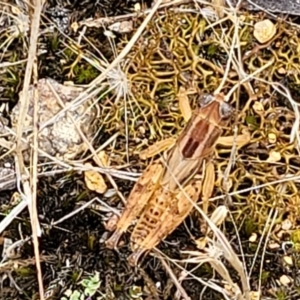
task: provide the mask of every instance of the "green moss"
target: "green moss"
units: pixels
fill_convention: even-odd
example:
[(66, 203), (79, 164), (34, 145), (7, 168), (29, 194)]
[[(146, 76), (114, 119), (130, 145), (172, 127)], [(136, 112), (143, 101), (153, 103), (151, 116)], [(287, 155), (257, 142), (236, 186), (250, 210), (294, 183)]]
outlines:
[(268, 282), (270, 276), (270, 272), (263, 270), (261, 274), (261, 280), (263, 284)]
[(35, 274), (35, 273), (31, 268), (27, 267), (18, 267), (15, 271), (18, 276), (23, 277), (28, 277)]
[(88, 245), (87, 245), (89, 250), (93, 251), (94, 249), (95, 241), (97, 240), (96, 236), (95, 236), (91, 234), (89, 234), (88, 237)]
[(256, 227), (257, 227), (255, 224), (253, 219), (248, 218), (248, 219), (245, 220), (243, 230), (244, 228), (244, 231), (247, 237), (250, 237), (252, 233), (256, 231)]
[(99, 75), (99, 71), (89, 64), (85, 64), (87, 65), (78, 65), (74, 66), (74, 71), (76, 82), (79, 84), (87, 84), (91, 82), (93, 80)]
[(209, 45), (208, 50), (207, 52), (208, 56), (212, 56), (216, 54), (217, 52), (218, 54), (218, 48), (217, 44), (213, 44), (213, 43)]
[(59, 36), (56, 32), (51, 36), (50, 43), (51, 50), (53, 51), (53, 52), (58, 50), (60, 45), (60, 41)]
[(294, 230), (291, 234), (291, 241), (295, 244), (300, 244), (300, 229), (296, 229), (298, 230)]
[(259, 127), (259, 123), (258, 125), (256, 117), (252, 115), (248, 115), (245, 119), (247, 125), (251, 125), (255, 128), (253, 129), (258, 129)]
[(74, 283), (76, 283), (79, 279), (81, 275), (81, 272), (78, 270), (73, 270), (73, 271), (71, 275), (71, 281)]
[(285, 300), (286, 299), (286, 295), (285, 295), (284, 291), (278, 291), (276, 295), (277, 299), (278, 300)]
[(291, 240), (293, 244), (294, 249), (298, 252), (300, 251), (300, 229), (296, 229), (298, 230), (294, 230), (291, 234)]

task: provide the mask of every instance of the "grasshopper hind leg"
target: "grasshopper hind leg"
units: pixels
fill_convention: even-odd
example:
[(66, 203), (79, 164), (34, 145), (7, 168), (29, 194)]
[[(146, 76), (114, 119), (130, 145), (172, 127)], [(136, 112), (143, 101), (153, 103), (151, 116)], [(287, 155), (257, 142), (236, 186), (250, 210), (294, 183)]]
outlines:
[(147, 168), (139, 179), (134, 186), (128, 198), (126, 206), (117, 224), (116, 229), (112, 236), (106, 241), (106, 246), (111, 249), (115, 249), (122, 234), (127, 230), (130, 225), (138, 216), (143, 210), (145, 206), (155, 191), (162, 176), (163, 172), (163, 166), (159, 163), (154, 163)]
[(143, 254), (149, 251), (148, 249), (148, 251), (144, 249), (139, 249), (135, 251), (127, 258), (127, 260), (129, 265), (133, 267), (137, 266), (138, 262)]
[(116, 249), (117, 246), (120, 238), (122, 236), (123, 232), (119, 231), (116, 230), (113, 234), (106, 242), (106, 244), (105, 242), (107, 248), (112, 249)]
[(143, 238), (138, 240), (138, 233), (136, 239), (132, 241), (133, 246), (132, 248), (133, 252), (128, 258), (129, 265), (136, 266), (139, 260), (143, 253), (148, 252), (182, 223), (191, 211), (199, 198), (202, 188), (202, 179), (194, 179), (190, 184), (182, 190), (177, 190), (178, 194), (173, 196), (174, 197), (171, 202), (169, 206), (165, 207), (158, 221), (154, 227), (148, 232), (147, 236), (143, 236)]

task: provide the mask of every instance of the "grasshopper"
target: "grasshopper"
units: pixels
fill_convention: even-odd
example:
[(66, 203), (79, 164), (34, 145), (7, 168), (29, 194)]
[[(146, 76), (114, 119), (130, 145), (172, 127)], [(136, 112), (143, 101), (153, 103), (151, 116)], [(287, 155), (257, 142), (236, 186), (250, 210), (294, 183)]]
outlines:
[(165, 151), (164, 155), (148, 166), (134, 186), (129, 196), (125, 209), (117, 223), (115, 232), (106, 242), (107, 247), (112, 249), (116, 247), (121, 236), (135, 219), (140, 216), (138, 221), (131, 235), (131, 248), (133, 252), (128, 259), (130, 265), (136, 265), (142, 254), (149, 251), (180, 225), (189, 214), (198, 199), (202, 198), (204, 205), (203, 210), (207, 212), (208, 200), (213, 191), (215, 177), (212, 159), (217, 141), (221, 135), (223, 127), (227, 125), (233, 112), (232, 106), (224, 101), (223, 95), (219, 94), (214, 96), (210, 95), (199, 97), (199, 107), (193, 111), (190, 119), (172, 147)]

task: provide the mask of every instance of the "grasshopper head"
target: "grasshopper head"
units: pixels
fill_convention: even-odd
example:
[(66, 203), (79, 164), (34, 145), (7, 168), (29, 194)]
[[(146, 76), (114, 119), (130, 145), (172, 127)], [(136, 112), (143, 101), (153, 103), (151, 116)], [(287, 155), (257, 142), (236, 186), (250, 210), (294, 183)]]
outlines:
[(230, 119), (232, 115), (234, 110), (232, 106), (224, 100), (224, 96), (221, 94), (216, 95), (208, 94), (203, 94), (198, 97), (198, 101), (197, 101), (200, 107), (200, 109), (203, 115), (204, 116), (214, 123), (219, 125), (221, 126), (227, 124)]

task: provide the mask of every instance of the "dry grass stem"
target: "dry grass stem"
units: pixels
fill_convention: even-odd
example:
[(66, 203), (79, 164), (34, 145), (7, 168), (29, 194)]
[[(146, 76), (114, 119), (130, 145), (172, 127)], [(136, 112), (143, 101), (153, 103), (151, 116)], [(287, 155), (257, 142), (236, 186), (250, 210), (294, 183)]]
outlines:
[(186, 300), (190, 300), (191, 299), (187, 294), (183, 287), (182, 286), (179, 282), (176, 276), (164, 258), (159, 256), (159, 258), (164, 268), (167, 272), (172, 280), (177, 289), (177, 292), (181, 295), (179, 296)]
[(101, 203), (99, 204), (103, 207), (101, 207), (101, 211), (108, 212), (112, 212), (117, 215), (120, 215), (119, 211), (113, 208), (108, 205), (102, 200), (96, 197), (81, 206), (72, 212), (66, 215), (62, 218), (58, 220), (51, 223), (51, 226), (55, 226), (74, 216), (81, 211), (88, 207), (95, 202)]

